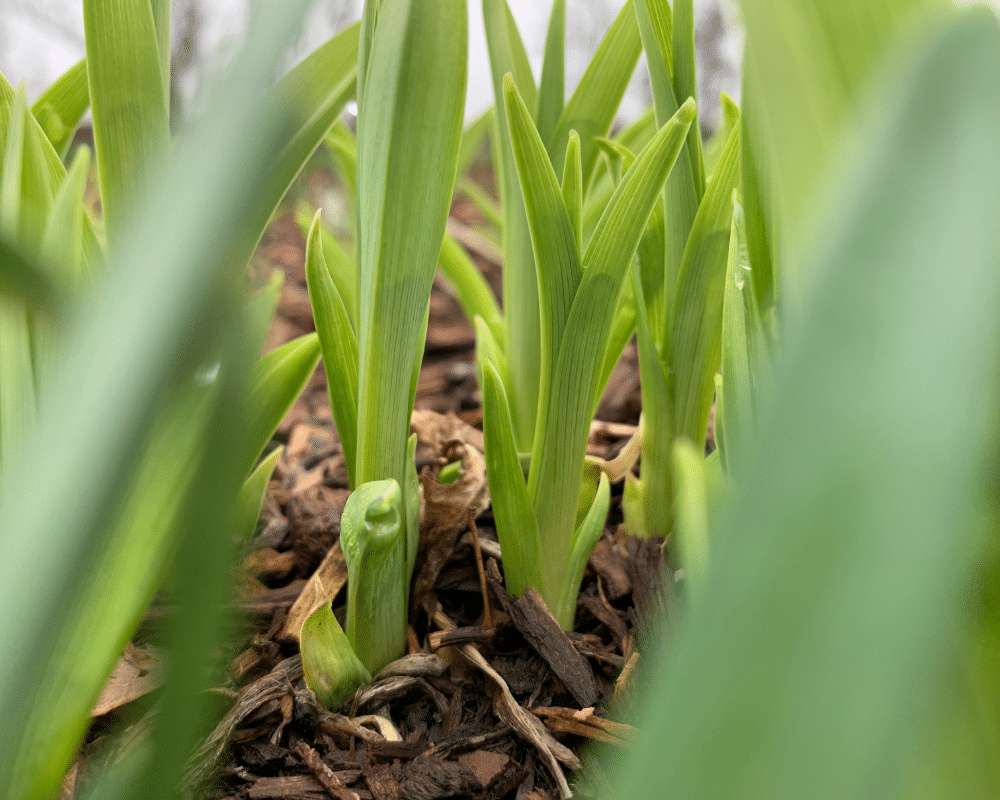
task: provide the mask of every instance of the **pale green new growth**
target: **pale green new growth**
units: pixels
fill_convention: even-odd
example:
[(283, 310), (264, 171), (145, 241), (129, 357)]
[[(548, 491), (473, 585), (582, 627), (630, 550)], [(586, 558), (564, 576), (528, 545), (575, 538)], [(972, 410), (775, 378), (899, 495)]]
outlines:
[(327, 708), (338, 708), (346, 703), (360, 686), (370, 683), (373, 677), (358, 658), (350, 642), (333, 613), (329, 600), (321, 605), (305, 620), (300, 635), (303, 671), (307, 685), (315, 694), (320, 703)]

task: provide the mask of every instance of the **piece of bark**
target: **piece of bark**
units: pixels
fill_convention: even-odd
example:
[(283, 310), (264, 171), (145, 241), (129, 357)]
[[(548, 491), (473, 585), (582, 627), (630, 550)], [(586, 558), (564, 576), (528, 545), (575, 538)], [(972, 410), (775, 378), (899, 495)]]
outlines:
[(608, 720), (594, 715), (594, 709), (590, 708), (580, 711), (568, 708), (549, 707), (535, 709), (531, 712), (543, 720), (550, 731), (571, 734), (593, 739), (622, 747), (629, 747), (634, 745), (639, 734), (633, 726)]
[(357, 709), (370, 708), (379, 708), (391, 702), (397, 701), (417, 690), (421, 691), (431, 698), (442, 715), (448, 712), (448, 699), (421, 677), (401, 676), (392, 676), (359, 689), (354, 697), (353, 707)]
[(545, 661), (549, 664), (553, 671), (583, 709), (596, 704), (600, 696), (599, 688), (589, 663), (576, 649), (550, 611), (541, 596), (534, 587), (529, 587), (521, 597), (508, 602), (506, 610), (512, 623)]
[(304, 585), (304, 581), (296, 581), (286, 586), (268, 590), (260, 594), (239, 599), (234, 605), (241, 612), (266, 615), (271, 614), (280, 609), (288, 608), (293, 605), (299, 596)]
[(616, 610), (600, 597), (596, 597), (581, 593), (578, 598), (579, 604), (588, 611), (598, 620), (607, 626), (619, 644), (628, 634), (628, 627), (618, 614)]
[(292, 750), (300, 757), (318, 783), (336, 800), (360, 800), (358, 793), (349, 788), (328, 765), (324, 763), (316, 751), (304, 742), (297, 739), (292, 746)]
[(386, 766), (379, 764), (373, 764), (366, 767), (363, 772), (366, 783), (375, 800), (406, 800), (399, 783)]
[(436, 651), (443, 647), (454, 646), (465, 644), (482, 644), (490, 642), (495, 636), (495, 629), (487, 630), (479, 626), (466, 626), (447, 631), (433, 631), (428, 636), (428, 645), (432, 651)]
[(325, 603), (330, 603), (347, 583), (348, 573), (345, 558), (339, 541), (332, 545), (316, 570), (306, 583), (289, 612), (283, 628), (279, 636), (282, 641), (298, 641), (300, 632), (305, 621), (315, 610)]
[(504, 754), (485, 750), (476, 750), (459, 756), (455, 760), (472, 770), (483, 787), (489, 788), (502, 776), (512, 762), (509, 756)]
[(462, 763), (432, 757), (420, 756), (409, 763), (400, 784), (404, 796), (409, 800), (438, 800), (456, 796), (468, 796), (482, 791), (483, 786), (471, 769)]
[[(574, 769), (579, 768), (581, 762), (574, 753), (551, 736), (541, 722), (518, 704), (501, 675), (493, 669), (480, 652), (471, 645), (464, 645), (457, 649), (468, 660), (481, 670), (490, 680), (489, 689), (496, 713), (511, 729), (535, 748), (544, 760), (560, 790), (560, 796), (565, 799), (572, 796), (567, 780), (560, 766), (560, 762)], [(442, 628), (453, 628), (454, 624), (441, 611), (434, 615), (435, 622)]]
[(326, 798), (328, 795), (322, 784), (312, 775), (297, 775), (280, 777), (259, 777), (250, 788), (247, 796), (252, 800), (271, 800), (275, 798), (300, 798), (312, 800), (312, 798)]
[(627, 556), (611, 538), (604, 536), (598, 542), (591, 554), (589, 560), (590, 567), (603, 579), (607, 595), (610, 600), (617, 600), (632, 591), (632, 583), (629, 577), (627, 565)]
[(283, 579), (295, 568), (295, 554), (290, 551), (279, 552), (268, 547), (255, 550), (243, 559), (242, 568), (251, 575), (261, 580), (269, 581)]

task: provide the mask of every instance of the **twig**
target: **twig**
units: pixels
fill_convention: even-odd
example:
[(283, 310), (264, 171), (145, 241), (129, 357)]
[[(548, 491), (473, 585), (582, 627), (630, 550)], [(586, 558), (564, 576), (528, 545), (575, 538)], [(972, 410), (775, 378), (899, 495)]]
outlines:
[(316, 751), (302, 740), (296, 740), (291, 748), (302, 760), (305, 765), (316, 779), (326, 790), (330, 796), (336, 800), (360, 800), (360, 795), (346, 786), (328, 765), (324, 763)]
[(468, 514), (468, 523), (472, 538), (476, 564), (480, 582), (484, 606), (484, 612), (483, 627), (488, 630), (494, 627), (491, 605), (489, 599), (478, 529), (475, 523), (476, 512), (474, 507), (470, 507)]
[[(517, 703), (505, 681), (489, 664), (480, 652), (471, 645), (464, 645), (458, 648), (464, 657), (480, 669), (492, 682), (497, 692), (493, 695), (495, 710), (502, 720), (516, 733), (536, 748), (547, 765), (559, 788), (561, 798), (572, 798), (572, 793), (559, 762), (575, 769), (580, 768), (580, 761), (573, 752), (553, 738), (539, 719), (524, 709)], [(446, 630), (456, 626), (444, 613), (439, 611), (434, 616), (435, 623)]]

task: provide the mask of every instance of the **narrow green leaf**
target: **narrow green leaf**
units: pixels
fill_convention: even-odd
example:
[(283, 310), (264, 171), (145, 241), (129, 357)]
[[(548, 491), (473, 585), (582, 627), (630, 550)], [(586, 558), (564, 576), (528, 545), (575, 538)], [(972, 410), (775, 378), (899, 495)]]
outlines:
[(465, 0), (448, 0), (436, 3), (407, 0), (393, 4), (393, 13), (378, 16), (367, 64), (368, 90), (362, 94), (358, 122), (358, 189), (359, 231), (358, 252), (360, 315), (358, 330), (359, 366), (358, 437), (355, 481), (359, 484), (391, 477), (403, 484), (404, 456), (415, 381), (414, 366), (422, 355), (429, 297), (453, 191), (464, 104), (468, 26)]
[[(689, 141), (678, 157), (678, 166), (668, 177), (664, 190), (664, 253), (661, 260), (650, 253), (645, 253), (644, 287), (648, 306), (661, 323), (651, 329), (660, 347), (665, 346), (667, 318), (673, 311), (677, 284), (686, 243), (698, 209), (703, 189), (695, 184), (689, 131)], [(656, 120), (661, 125), (675, 113), (682, 98), (677, 95), (674, 84), (674, 30), (673, 13), (667, 0), (636, 0), (636, 11), (641, 36), (649, 67)]]
[[(983, 8), (960, 14), (918, 54), (897, 50), (872, 117), (852, 119), (863, 147), (845, 148), (830, 170), (829, 205), (801, 268), (813, 275), (803, 310), (784, 328), (784, 361), (767, 400), (745, 477), (712, 541), (711, 565), (702, 594), (679, 635), (672, 638), (657, 692), (639, 723), (648, 734), (615, 781), (615, 797), (660, 798), (664, 784), (688, 800), (767, 796), (770, 800), (952, 796), (951, 787), (920, 783), (919, 746), (938, 737), (941, 682), (955, 662), (956, 633), (968, 625), (970, 589), (982, 564), (976, 554), (998, 529), (992, 471), (982, 466), (996, 461), (996, 427), (983, 416), (995, 414), (1000, 335), (1000, 244), (996, 132), (1000, 127), (1000, 27), (991, 11)], [(869, 5), (857, 3), (837, 15), (863, 30)], [(951, 87), (928, 104), (927, 85)], [(755, 25), (784, 18), (774, 9)], [(928, 325), (929, 314), (954, 324)], [(946, 267), (961, 262), (962, 280)]]
[(762, 181), (765, 177), (759, 170), (765, 163), (760, 160), (766, 153), (759, 152), (760, 146), (750, 136), (750, 130), (759, 123), (754, 121), (759, 115), (760, 102), (755, 98), (762, 90), (756, 80), (752, 54), (747, 54), (742, 86), (743, 110), (739, 123), (741, 130), (740, 195), (745, 214), (748, 253), (752, 270), (753, 286), (757, 301), (763, 308), (774, 305), (777, 297), (783, 294), (777, 285), (779, 274), (774, 261), (775, 249), (774, 236), (773, 197), (768, 197), (773, 187)]
[(304, 622), (299, 637), (303, 668), (307, 686), (313, 691), (321, 704), (331, 710), (336, 710), (347, 702), (360, 686), (370, 684), (372, 676), (355, 654), (350, 642), (334, 615), (329, 600), (318, 607)]
[(652, 208), (683, 143), (684, 136), (696, 113), (693, 103), (687, 103), (642, 152), (617, 189), (583, 257), (584, 273), (570, 313), (549, 393), (543, 399), (542, 420), (532, 453), (528, 487), (544, 548), (547, 586), (561, 585), (576, 512), (580, 476), (585, 453), (591, 411), (600, 392), (601, 368), (628, 268)]
[(709, 560), (709, 523), (707, 483), (704, 451), (688, 440), (682, 438), (674, 441), (671, 450), (672, 470), (676, 488), (674, 496), (675, 512), (675, 522), (671, 543), (675, 547), (691, 593), (692, 602), (697, 602), (704, 591)]
[(251, 295), (245, 306), (247, 335), (249, 341), (248, 350), (255, 354), (260, 354), (270, 329), (284, 281), (284, 272), (279, 269), (273, 269), (266, 284)]
[[(252, 22), (247, 49), (237, 59), (232, 79), (185, 142), (179, 143), (176, 162), (152, 204), (143, 207), (105, 280), (83, 300), (59, 375), (42, 398), (38, 423), (16, 469), (5, 470), (0, 490), (0, 530), (17, 530), (33, 544), (28, 552), (16, 538), (0, 537), (0, 592), (6, 613), (0, 622), (0, 719), (0, 775), (4, 775), (4, 793), (16, 797), (54, 797), (78, 747), (93, 699), (118, 653), (93, 642), (100, 625), (65, 639), (54, 634), (78, 607), (92, 600), (127, 626), (107, 635), (128, 636), (142, 612), (133, 594), (133, 564), (127, 557), (105, 584), (129, 592), (127, 605), (109, 605), (115, 598), (92, 588), (90, 566), (124, 550), (107, 547), (126, 490), (149, 447), (146, 436), (175, 387), (189, 380), (194, 355), (208, 351), (204, 334), (231, 317), (220, 314), (220, 265), (229, 252), (229, 238), (253, 196), (256, 180), (247, 166), (266, 159), (278, 121), (269, 113), (262, 114), (256, 94), (278, 67), (280, 54), (297, 23), (295, 3), (278, 9), (266, 6)], [(33, 721), (53, 722), (59, 710), (69, 715), (57, 729), (59, 742), (49, 737), (21, 746), (22, 734)], [(73, 702), (69, 706), (46, 702), (45, 688), (64, 686)], [(48, 591), (27, 595), (17, 587), (29, 570)], [(57, 174), (66, 172), (46, 139), (45, 160)], [(85, 685), (60, 680), (59, 664), (69, 667)], [(143, 541), (136, 541), (128, 557), (144, 556)], [(82, 668), (91, 659), (107, 664), (107, 669)]]
[[(583, 233), (584, 246), (588, 243), (594, 229), (616, 186), (616, 181), (611, 181), (606, 160), (598, 159), (590, 184), (585, 190)], [(649, 110), (625, 129), (614, 139), (632, 152), (639, 152), (651, 139), (658, 129), (653, 109)]]
[(404, 591), (405, 597), (409, 598), (409, 587), (414, 568), (418, 550), (420, 531), (420, 507), (421, 487), (416, 470), (416, 458), (417, 436), (414, 432), (408, 439), (405, 458), (403, 493), (404, 512), (406, 516), (406, 539), (405, 584)]
[[(696, 73), (694, 15), (693, 0), (673, 0), (672, 34), (673, 38), (673, 73), (674, 95), (680, 102), (690, 97), (698, 103)], [(700, 130), (697, 124), (691, 127), (688, 134), (687, 148), (697, 200), (700, 202), (705, 189), (705, 177)]]
[(269, 106), (291, 109), (291, 119), (283, 134), (281, 151), (268, 165), (260, 178), (259, 198), (241, 232), (239, 260), (248, 260), (278, 205), (302, 168), (334, 124), (349, 99), (355, 94), (359, 24), (354, 24), (337, 33), (293, 68), (273, 87), (266, 101)]
[(559, 351), (566, 323), (581, 277), (580, 255), (577, 249), (577, 238), (554, 170), (526, 106), (517, 93), (512, 76), (504, 77), (505, 104), (513, 151), (529, 226), (537, 271), (538, 296), (541, 313), (540, 341), (541, 369), (540, 396), (544, 397)]
[[(616, 310), (603, 360), (603, 365), (598, 383), (602, 387), (601, 392), (606, 385), (625, 348), (636, 329), (636, 314), (637, 310), (636, 297), (630, 281), (626, 281)], [(594, 418), (601, 399), (599, 393), (594, 399), (590, 417)]]
[(540, 318), (536, 271), (531, 239), (511, 144), (504, 97), (503, 80), (506, 73), (512, 73), (517, 91), (530, 109), (537, 107), (537, 91), (524, 46), (506, 0), (483, 0), (483, 13), (495, 98), (494, 160), (503, 212), (503, 255), (502, 290), (506, 331), (505, 339), (510, 371), (509, 380), (504, 382), (514, 424), (515, 438), (522, 451), (530, 448), (534, 431), (540, 380), (539, 348)]
[(481, 153), (486, 145), (490, 131), (494, 124), (495, 110), (491, 107), (464, 129), (460, 143), (457, 161), (457, 175), (463, 175)]
[(338, 120), (331, 129), (324, 140), (325, 145), (332, 156), (336, 166), (337, 173), (340, 178), (345, 195), (346, 205), (345, 215), (351, 220), (349, 228), (356, 241), (357, 213), (357, 145), (355, 135), (342, 120)]
[(582, 179), (582, 170), (580, 158), (580, 141), (576, 131), (570, 131), (562, 182), (562, 195), (576, 238), (577, 252), (583, 252), (583, 199), (584, 191)]
[(114, 253), (132, 224), (136, 202), (146, 197), (151, 181), (158, 177), (166, 162), (170, 147), (168, 100), (161, 71), (159, 49), (150, 0), (83, 0), (89, 91), (103, 215), (108, 246)]
[(503, 316), (492, 290), (476, 265), (468, 255), (463, 247), (447, 234), (443, 238), (439, 261), (442, 272), (455, 289), (457, 298), (465, 314), (470, 321), (480, 316), (489, 328), (495, 340), (501, 343), (505, 334)]
[(323, 358), (331, 407), (344, 454), (346, 467), (351, 487), (355, 487), (356, 452), (357, 442), (358, 352), (357, 340), (344, 303), (328, 268), (323, 248), (318, 240), (321, 235), (320, 214), (318, 210), (307, 238), (306, 265), (307, 284)]
[(475, 181), (468, 177), (459, 177), (456, 187), (473, 203), (483, 216), (486, 222), (498, 231), (502, 232), (504, 225), (502, 208), (495, 199), (485, 192)]
[(316, 367), (320, 357), (320, 343), (316, 334), (306, 334), (287, 343), (265, 355), (254, 364), (250, 382), (250, 414), (247, 424), (248, 435), (244, 454), (242, 475), (247, 475), (288, 410), (302, 391)]
[(492, 363), (481, 355), (479, 359), (483, 379), (484, 429), (485, 453), (492, 503), (503, 559), (506, 589), (517, 597), (532, 585), (544, 592), (542, 554), (539, 548), (539, 533), (521, 467), (513, 435), (512, 421), (500, 375)]
[[(629, 501), (625, 507), (625, 525), (630, 534), (647, 538), (654, 536), (666, 537), (670, 534), (673, 522), (673, 478), (671, 464), (673, 405), (673, 387), (653, 337), (648, 315), (638, 313), (636, 327), (644, 435), (642, 441), (640, 481), (632, 483)], [(645, 304), (640, 270), (633, 264), (633, 285), (641, 308)]]
[(86, 59), (81, 59), (65, 72), (40, 95), (32, 106), (31, 111), (55, 150), (61, 157), (65, 157), (75, 132), (90, 103)]
[(84, 230), (87, 218), (83, 200), (91, 160), (89, 148), (81, 147), (76, 152), (72, 163), (65, 179), (59, 187), (51, 205), (46, 222), (40, 249), (42, 258), (66, 285), (79, 290), (88, 276), (86, 271)]
[(234, 525), (235, 532), (249, 541), (253, 536), (260, 516), (266, 490), (275, 466), (284, 449), (279, 446), (261, 460), (248, 477), (241, 488), (237, 499), (235, 513), (238, 519)]
[(597, 149), (593, 141), (594, 137), (607, 135), (636, 65), (642, 48), (632, 0), (627, 0), (602, 41), (572, 96), (566, 105), (552, 134), (546, 141), (546, 148), (553, 164), (562, 168), (569, 131), (576, 130), (581, 140), (581, 161), (584, 186), (588, 184), (597, 160)]
[(477, 384), (482, 388), (485, 379), (482, 373), (482, 364), (488, 361), (493, 364), (500, 378), (501, 386), (504, 381), (509, 379), (509, 374), (506, 353), (502, 346), (502, 340), (498, 341), (494, 335), (490, 326), (482, 318), (477, 316), (473, 320), (473, 325), (475, 329)]
[(734, 204), (725, 289), (721, 367), (722, 379), (721, 391), (716, 391), (715, 436), (725, 470), (732, 480), (739, 480), (733, 476), (734, 465), (743, 464), (749, 451), (764, 386), (769, 385), (773, 376), (769, 345), (754, 293), (743, 210), (738, 203)]
[(561, 593), (555, 607), (550, 609), (564, 629), (571, 630), (574, 624), (576, 604), (584, 572), (590, 556), (603, 533), (610, 504), (610, 483), (606, 474), (601, 471), (598, 486), (593, 502), (586, 515), (574, 534), (564, 580), (559, 589)]
[(722, 109), (722, 124), (712, 135), (705, 145), (703, 154), (706, 179), (710, 180), (724, 149), (725, 145), (728, 141), (733, 128), (740, 124), (740, 109), (724, 90), (720, 95), (720, 101)]
[(671, 338), (675, 404), (674, 432), (677, 437), (686, 437), (696, 445), (704, 446), (714, 389), (714, 376), (720, 366), (723, 306), (730, 229), (732, 222), (732, 200), (738, 177), (739, 155), (739, 129), (735, 127), (695, 219), (685, 251), (672, 321), (673, 327)]
[(306, 204), (302, 202), (296, 210), (296, 219), (304, 238), (308, 241), (316, 214), (320, 212), (319, 237), (319, 244), (328, 273), (341, 297), (352, 326), (356, 328), (358, 311), (358, 277), (357, 264), (354, 258), (324, 224), (321, 210), (314, 211)]
[(551, 10), (548, 24), (537, 103), (537, 107), (533, 109), (533, 116), (542, 142), (546, 141), (553, 132), (561, 115), (565, 101), (565, 47), (566, 5), (565, 0), (554, 0)]
[(665, 0), (634, 0), (636, 15), (643, 47), (646, 57), (654, 105), (658, 116), (662, 116), (670, 106), (677, 103), (677, 96), (674, 90), (673, 13), (670, 3)]

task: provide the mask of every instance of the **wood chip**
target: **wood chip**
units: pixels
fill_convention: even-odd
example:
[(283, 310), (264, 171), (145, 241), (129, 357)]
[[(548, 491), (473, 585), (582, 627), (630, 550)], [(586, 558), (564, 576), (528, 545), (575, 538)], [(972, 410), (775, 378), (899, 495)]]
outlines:
[(291, 749), (300, 757), (318, 783), (336, 800), (360, 800), (358, 793), (348, 788), (345, 784), (329, 766), (324, 763), (316, 751), (304, 742), (300, 740), (295, 740)]
[(266, 777), (258, 778), (250, 788), (247, 796), (253, 800), (270, 800), (274, 798), (303, 798), (308, 800), (324, 798), (328, 796), (322, 784), (311, 775), (297, 775), (280, 777)]
[(611, 538), (604, 536), (598, 542), (591, 554), (589, 560), (589, 565), (603, 580), (606, 594), (610, 600), (614, 601), (632, 592), (632, 584), (626, 563), (628, 554)]
[(535, 709), (531, 712), (544, 721), (548, 729), (554, 732), (571, 734), (597, 740), (622, 747), (632, 747), (637, 739), (638, 732), (633, 726), (608, 720), (597, 716), (592, 708), (581, 711), (568, 708), (551, 707)]
[[(559, 787), (561, 798), (572, 797), (565, 775), (560, 766), (560, 762), (573, 769), (579, 768), (580, 762), (574, 753), (551, 736), (539, 720), (520, 706), (514, 698), (502, 676), (493, 669), (479, 651), (471, 645), (462, 645), (458, 651), (489, 678), (494, 691), (491, 692), (496, 713), (512, 730), (532, 745), (538, 751)], [(442, 628), (455, 627), (444, 613), (439, 612), (434, 615), (435, 622)]]
[(290, 551), (279, 552), (268, 546), (254, 551), (244, 558), (241, 565), (244, 570), (256, 578), (267, 581), (279, 580), (284, 578), (295, 568), (295, 554)]
[(599, 700), (600, 692), (590, 664), (577, 650), (549, 610), (541, 596), (534, 587), (530, 587), (521, 597), (507, 603), (506, 611), (514, 625), (550, 667), (581, 707), (593, 706)]
[(457, 757), (457, 761), (470, 769), (476, 776), (484, 787), (489, 787), (507, 770), (512, 761), (509, 756), (503, 754), (485, 750), (476, 750)]
[(317, 608), (335, 598), (346, 584), (348, 577), (346, 562), (338, 540), (330, 549), (316, 570), (306, 583), (289, 612), (284, 626), (278, 638), (283, 641), (298, 641), (301, 628), (305, 621)]

